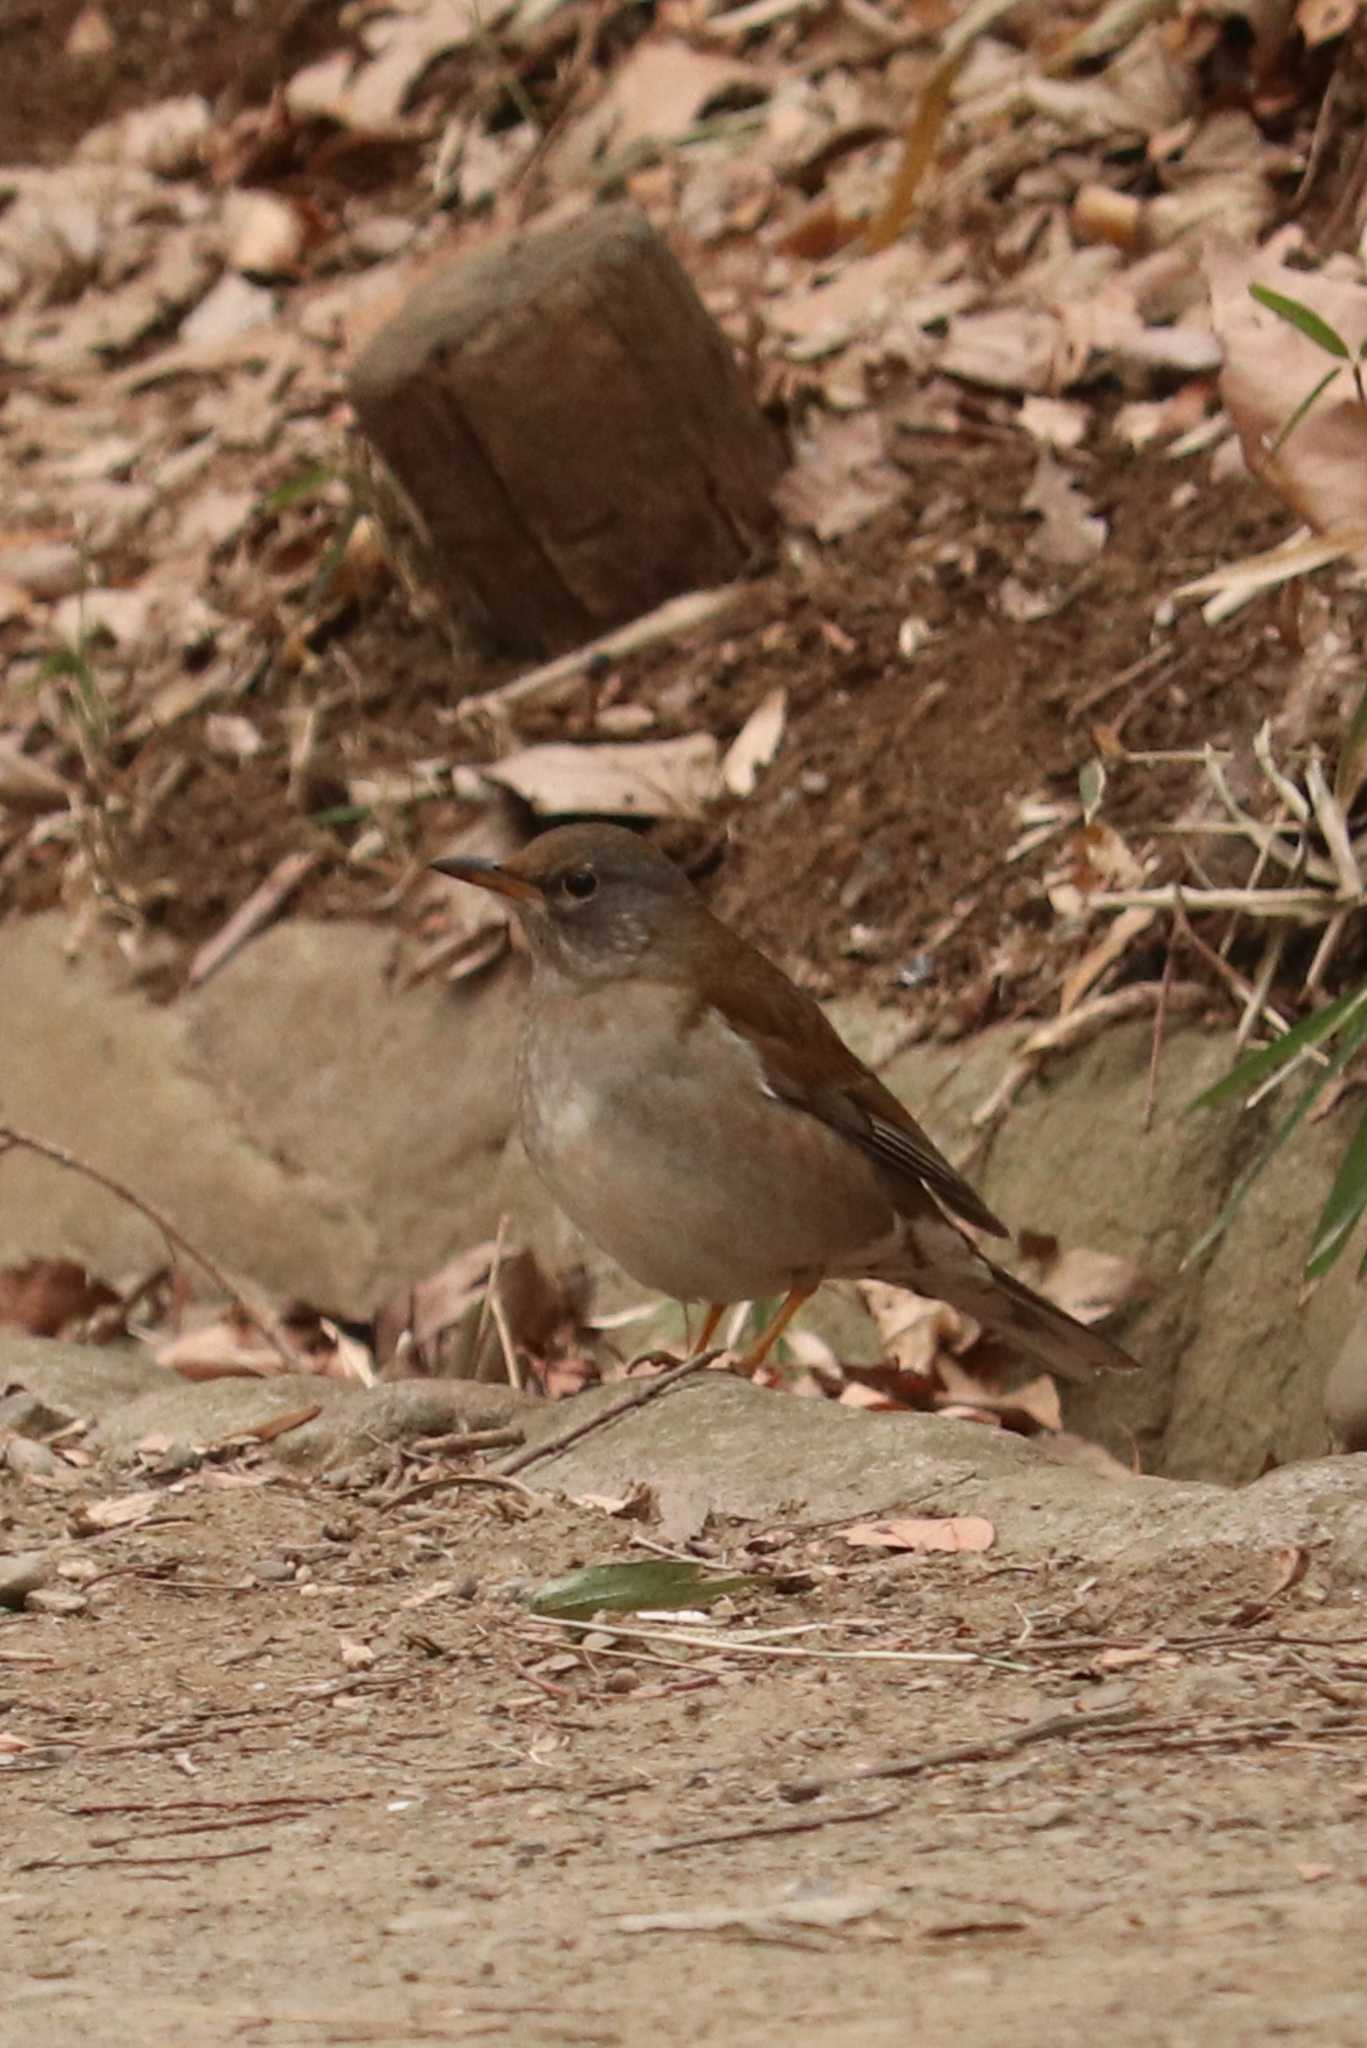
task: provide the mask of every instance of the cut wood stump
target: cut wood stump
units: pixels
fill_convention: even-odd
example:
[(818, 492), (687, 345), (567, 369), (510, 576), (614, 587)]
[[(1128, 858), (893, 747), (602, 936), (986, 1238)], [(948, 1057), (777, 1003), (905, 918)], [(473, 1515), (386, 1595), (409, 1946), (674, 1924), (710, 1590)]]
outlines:
[(578, 645), (686, 590), (726, 581), (744, 568), (775, 524), (770, 495), (784, 462), (780, 440), (753, 400), (726, 342), (666, 245), (634, 207), (614, 204), (557, 228), (507, 241), (424, 283), (367, 347), (352, 371), (350, 390), (359, 421), (425, 524), (441, 589), (455, 610), (475, 617), (504, 646), (548, 655)]

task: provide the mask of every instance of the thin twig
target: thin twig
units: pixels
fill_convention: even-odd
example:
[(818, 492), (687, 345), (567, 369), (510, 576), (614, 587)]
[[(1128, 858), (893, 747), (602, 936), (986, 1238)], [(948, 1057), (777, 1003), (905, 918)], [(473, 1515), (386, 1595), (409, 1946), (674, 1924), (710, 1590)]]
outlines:
[(197, 1865), (271, 1853), (272, 1844), (264, 1843), (215, 1852), (195, 1852), (185, 1855), (141, 1856), (56, 1857), (32, 1859), (15, 1866), (18, 1871), (27, 1872), (50, 1869), (61, 1870), (111, 1868), (121, 1870)]
[[(716, 1638), (680, 1627), (658, 1628), (627, 1626), (604, 1620), (593, 1624), (594, 1631), (627, 1640), (662, 1641), (731, 1656), (737, 1655), (782, 1660), (900, 1663), (973, 1664), (988, 1661), (976, 1652), (901, 1651), (884, 1649), (846, 1650), (800, 1646), (726, 1636), (719, 1631)], [(587, 1626), (583, 1621), (536, 1614), (527, 1618), (539, 1627), (581, 1631)]]
[(1173, 664), (1178, 656), (1169, 641), (1155, 647), (1120, 671), (1094, 686), (1069, 704), (1067, 714), (1070, 720), (1081, 718), (1112, 694), (1128, 685), (1140, 682)]
[(1154, 1023), (1140, 1128), (1146, 1133), (1151, 1129), (1155, 1105), (1158, 1076), (1163, 1046), (1169, 996), (1171, 987), (1176, 951), (1174, 931), (1170, 936), (1154, 1012)]
[(1341, 909), (1327, 924), (1305, 978), (1304, 991), (1308, 997), (1320, 992), (1333, 955), (1355, 907)]
[(593, 1415), (516, 1454), (498, 1468), (503, 1475), (510, 1475), (541, 1459), (555, 1455), (577, 1441), (618, 1419), (621, 1415), (655, 1398), (702, 1368), (714, 1354), (704, 1354), (684, 1361), (651, 1379), (638, 1381), (616, 1400)]
[(1268, 1000), (1285, 948), (1287, 933), (1285, 926), (1275, 926), (1270, 931), (1255, 981), (1250, 990), (1235, 1036), (1235, 1052), (1242, 1053), (1265, 1013), (1277, 1029), (1283, 1031), (1289, 1027), (1269, 1006)]
[(1306, 783), (1317, 821), (1333, 861), (1342, 897), (1353, 906), (1361, 905), (1364, 891), (1363, 876), (1357, 860), (1346, 818), (1327, 781), (1318, 752), (1312, 751), (1306, 765)]
[(1156, 887), (1097, 892), (1088, 899), (1090, 909), (1116, 909), (1134, 906), (1170, 910), (1181, 899), (1191, 911), (1233, 910), (1252, 917), (1271, 919), (1286, 918), (1309, 924), (1322, 923), (1336, 906), (1333, 899), (1325, 893), (1291, 889), (1245, 889), (1222, 887), (1191, 889), (1172, 883)]
[(702, 1847), (748, 1841), (815, 1831), (826, 1827), (877, 1819), (900, 1810), (905, 1802), (898, 1800), (886, 1800), (873, 1805), (806, 1816), (744, 1828), (720, 1829), (665, 1839), (645, 1845), (641, 1853), (648, 1855), (679, 1853)]
[(918, 1776), (931, 1770), (1004, 1757), (1042, 1741), (1083, 1736), (1095, 1731), (1125, 1726), (1142, 1720), (1138, 1708), (1120, 1707), (1079, 1714), (1067, 1712), (1046, 1716), (1019, 1729), (947, 1746), (892, 1763), (865, 1766), (838, 1776), (790, 1781), (780, 1787), (783, 1796), (792, 1799), (813, 1798), (830, 1789), (873, 1779), (898, 1779)]
[(498, 1336), (509, 1383), (515, 1391), (522, 1392), (524, 1383), (500, 1287), (500, 1275), (505, 1229), (509, 1219), (505, 1213), (499, 1219), (493, 1262), (486, 1291), (486, 1303), (492, 1316)]
[(387, 1515), (406, 1505), (425, 1499), (438, 1492), (467, 1487), (485, 1488), (513, 1492), (540, 1502), (541, 1498), (534, 1490), (505, 1473), (462, 1473), (439, 1474), (416, 1483), (384, 1505), (383, 1513)]
[(253, 1306), (210, 1256), (198, 1248), (159, 1210), (120, 1181), (87, 1163), (66, 1149), (8, 1126), (0, 1126), (0, 1159), (12, 1148), (24, 1149), (83, 1176), (135, 1209), (162, 1234), (170, 1247), (177, 1249), (201, 1267), (244, 1317), (259, 1332), (290, 1373), (299, 1371), (299, 1363), (278, 1333), (271, 1318)]
[(436, 1437), (420, 1439), (411, 1445), (412, 1452), (425, 1458), (491, 1449), (517, 1447), (525, 1441), (525, 1431), (519, 1426), (508, 1425), (504, 1427), (452, 1432)]

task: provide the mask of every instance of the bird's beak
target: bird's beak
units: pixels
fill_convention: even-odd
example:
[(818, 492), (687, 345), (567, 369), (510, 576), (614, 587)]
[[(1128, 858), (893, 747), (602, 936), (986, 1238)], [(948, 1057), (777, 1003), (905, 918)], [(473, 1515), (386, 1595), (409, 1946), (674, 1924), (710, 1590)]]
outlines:
[(436, 873), (486, 889), (517, 901), (539, 903), (544, 899), (541, 888), (493, 860), (469, 856), (442, 858), (429, 864)]

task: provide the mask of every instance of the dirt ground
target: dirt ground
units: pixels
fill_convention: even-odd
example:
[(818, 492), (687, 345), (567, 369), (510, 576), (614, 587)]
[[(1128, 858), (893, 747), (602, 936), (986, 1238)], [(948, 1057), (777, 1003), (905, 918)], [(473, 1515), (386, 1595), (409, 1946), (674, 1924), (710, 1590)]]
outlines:
[[(41, 2045), (131, 2037), (167, 2043), (420, 2043), (507, 2037), (552, 2043), (902, 2043), (913, 2030), (983, 2048), (1002, 2043), (1234, 2044), (1357, 2040), (1364, 1992), (1367, 1629), (1361, 1601), (1308, 1579), (1279, 1594), (1266, 1567), (1210, 1565), (1174, 1586), (1145, 1575), (1002, 1567), (988, 1556), (859, 1563), (830, 1536), (769, 1543), (722, 1531), (717, 1552), (796, 1589), (743, 1595), (722, 1631), (729, 1647), (747, 1622), (758, 1654), (673, 1644), (663, 1623), (646, 1642), (589, 1639), (531, 1619), (516, 1594), (580, 1560), (630, 1552), (630, 1539), (599, 1513), (506, 1493), (450, 1493), (395, 1509), (381, 1488), (332, 1488), (292, 1478), (254, 1489), (193, 1481), (164, 1495), (149, 1526), (64, 1546), (85, 1578), (85, 1614), (0, 1620), (0, 1705), (9, 1969), (0, 2039)], [(1101, 1722), (910, 1778), (837, 1782), (861, 1764), (1015, 1736), (1047, 1717), (1089, 1713)], [(5, 1501), (6, 1539), (21, 1549), (62, 1537), (71, 1502), (29, 1493)], [(702, 1915), (702, 1925), (632, 1927), (650, 1915)], [(835, 1781), (815, 1798), (784, 1791), (815, 1776)]]
[[(829, 548), (799, 547), (756, 569), (748, 597), (724, 627), (590, 674), (567, 707), (518, 716), (518, 740), (603, 738), (602, 713), (627, 704), (649, 713), (652, 738), (709, 730), (725, 746), (770, 690), (788, 692), (782, 753), (749, 799), (714, 805), (705, 824), (656, 828), (734, 920), (820, 994), (859, 988), (905, 1003), (926, 1028), (953, 1033), (1050, 1007), (1074, 941), (1050, 913), (1042, 884), (1059, 845), (1007, 859), (1022, 834), (1022, 798), (1076, 798), (1079, 769), (1098, 752), (1097, 727), (1140, 754), (1243, 742), (1282, 704), (1299, 654), (1294, 616), (1268, 600), (1210, 632), (1190, 605), (1177, 617), (1168, 653), (1152, 662), (1155, 607), (1183, 582), (1280, 538), (1285, 516), (1269, 494), (1246, 477), (1192, 488), (1165, 453), (1135, 452), (1103, 434), (1081, 467), (1089, 503), (1110, 532), (1095, 564), (1058, 578), (1031, 560), (1024, 500), (1036, 457), (1007, 402), (981, 393), (948, 433), (918, 415), (915, 381), (886, 393), (892, 455), (913, 481), (906, 499)], [(179, 721), (108, 763), (109, 886), (186, 961), (286, 854), (308, 850), (318, 864), (293, 901), (303, 914), (371, 914), (412, 927), (423, 915), (410, 887), (422, 861), (476, 816), (450, 799), (414, 805), (397, 833), (405, 859), (347, 861), (367, 822), (347, 800), (352, 777), (409, 774), (416, 759), (475, 765), (493, 758), (507, 738), (462, 719), (458, 700), (515, 674), (521, 665), (453, 640), (400, 589), (333, 616), (315, 646), (308, 695), (326, 705), (305, 798), (290, 780), (301, 683), (284, 663), (267, 663), (248, 701), (263, 747), (249, 759), (224, 760), (195, 721)], [(264, 99), (268, 80), (338, 42), (333, 7), (237, 8), (228, 22), (195, 10), (150, 8), (110, 8), (117, 43), (103, 70), (74, 67), (61, 48), (74, 4), (27, 10), (0, 51), (0, 105), (25, 105), (21, 126), (0, 119), (0, 157), (32, 154), (37, 122), (57, 154), (97, 115), (196, 85), (226, 111)], [(269, 492), (300, 474), (293, 454), (265, 477), (258, 460), (225, 458), (220, 481), (262, 493), (248, 545), (265, 565), (297, 557), (311, 578), (347, 510), (338, 489), (273, 511)], [(1113, 771), (1105, 815), (1134, 847), (1176, 816), (1202, 783), (1199, 764), (1124, 760)], [(23, 912), (61, 900), (67, 849), (54, 840), (5, 877), (10, 903)], [(392, 159), (383, 199), (399, 211), (431, 207)], [(338, 216), (338, 193), (317, 184), (296, 194), (326, 220)], [(1162, 972), (1163, 938), (1124, 964), (1135, 979)], [(1022, 630), (1009, 615), (1022, 590), (1045, 610)], [(1102, 414), (1127, 396), (1120, 376), (1092, 394)], [(66, 84), (31, 106), (25, 82), (34, 75)], [(318, 460), (351, 460), (320, 423)], [(150, 566), (136, 544), (120, 571), (131, 584)], [(1259, 935), (1234, 943), (1234, 964), (1252, 967)], [(181, 976), (171, 965), (152, 984), (169, 994)], [(180, 406), (174, 389), (148, 405)]]
[[(1116, 541), (1061, 614), (1024, 635), (1004, 626), (995, 599), (1017, 553), (1029, 451), (987, 436), (979, 446), (917, 447), (915, 469), (941, 514), (928, 536), (901, 507), (810, 565), (760, 576), (722, 641), (630, 657), (569, 708), (520, 720), (525, 740), (594, 738), (598, 713), (614, 702), (650, 706), (660, 739), (708, 729), (727, 745), (770, 690), (787, 690), (790, 720), (781, 756), (750, 799), (704, 824), (657, 827), (662, 842), (712, 887), (715, 906), (821, 994), (860, 988), (893, 998), (906, 971), (951, 1006), (957, 1028), (977, 1026), (1044, 1001), (1058, 964), (1047, 948), (1012, 938), (1040, 921), (1047, 852), (1010, 866), (1003, 859), (1023, 830), (1016, 802), (1031, 793), (1071, 799), (1099, 717), (1139, 750), (1244, 740), (1278, 702), (1293, 655), (1253, 619), (1212, 637), (1194, 615), (1183, 625), (1181, 658), (1153, 675), (1144, 664), (1155, 593), (1201, 572), (1230, 550), (1270, 543), (1276, 519), (1237, 484), (1173, 517), (1166, 506), (1173, 475), (1161, 457), (1136, 458), (1115, 469), (1106, 503)], [(123, 852), (129, 888), (137, 896), (175, 878), (161, 917), (166, 931), (192, 945), (208, 937), (279, 858), (320, 838), (283, 796), (292, 685), (283, 682), (262, 723), (274, 742), (256, 759), (231, 766), (205, 753), (181, 802), (161, 808)], [(401, 771), (418, 754), (493, 759), (493, 736), (473, 745), (456, 724), (455, 700), (506, 672), (480, 653), (453, 656), (447, 635), (417, 622), (397, 595), (354, 625), (341, 644), (342, 671), (325, 651), (319, 689), (344, 687), (348, 706), (332, 740), (333, 788), (320, 781), (318, 805), (344, 798), (346, 776)], [(1137, 840), (1197, 781), (1194, 767), (1122, 768), (1107, 813)], [(306, 914), (373, 914), (383, 889), (335, 856), (360, 827), (343, 827), (297, 904)], [(476, 815), (448, 802), (421, 806), (423, 845), (431, 852)], [(187, 751), (182, 729), (140, 749), (136, 786), (153, 781)], [(934, 635), (914, 666), (897, 655), (898, 629), (914, 613)], [(951, 574), (930, 559), (950, 545), (960, 564)], [(853, 956), (852, 926), (869, 928)]]

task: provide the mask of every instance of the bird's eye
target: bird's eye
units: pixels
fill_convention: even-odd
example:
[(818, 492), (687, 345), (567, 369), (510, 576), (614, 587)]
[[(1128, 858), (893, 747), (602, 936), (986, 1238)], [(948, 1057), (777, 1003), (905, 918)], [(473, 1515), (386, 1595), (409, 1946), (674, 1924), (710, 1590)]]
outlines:
[(581, 868), (567, 873), (563, 880), (562, 887), (565, 894), (576, 901), (583, 901), (593, 896), (598, 888), (598, 878), (591, 868)]

